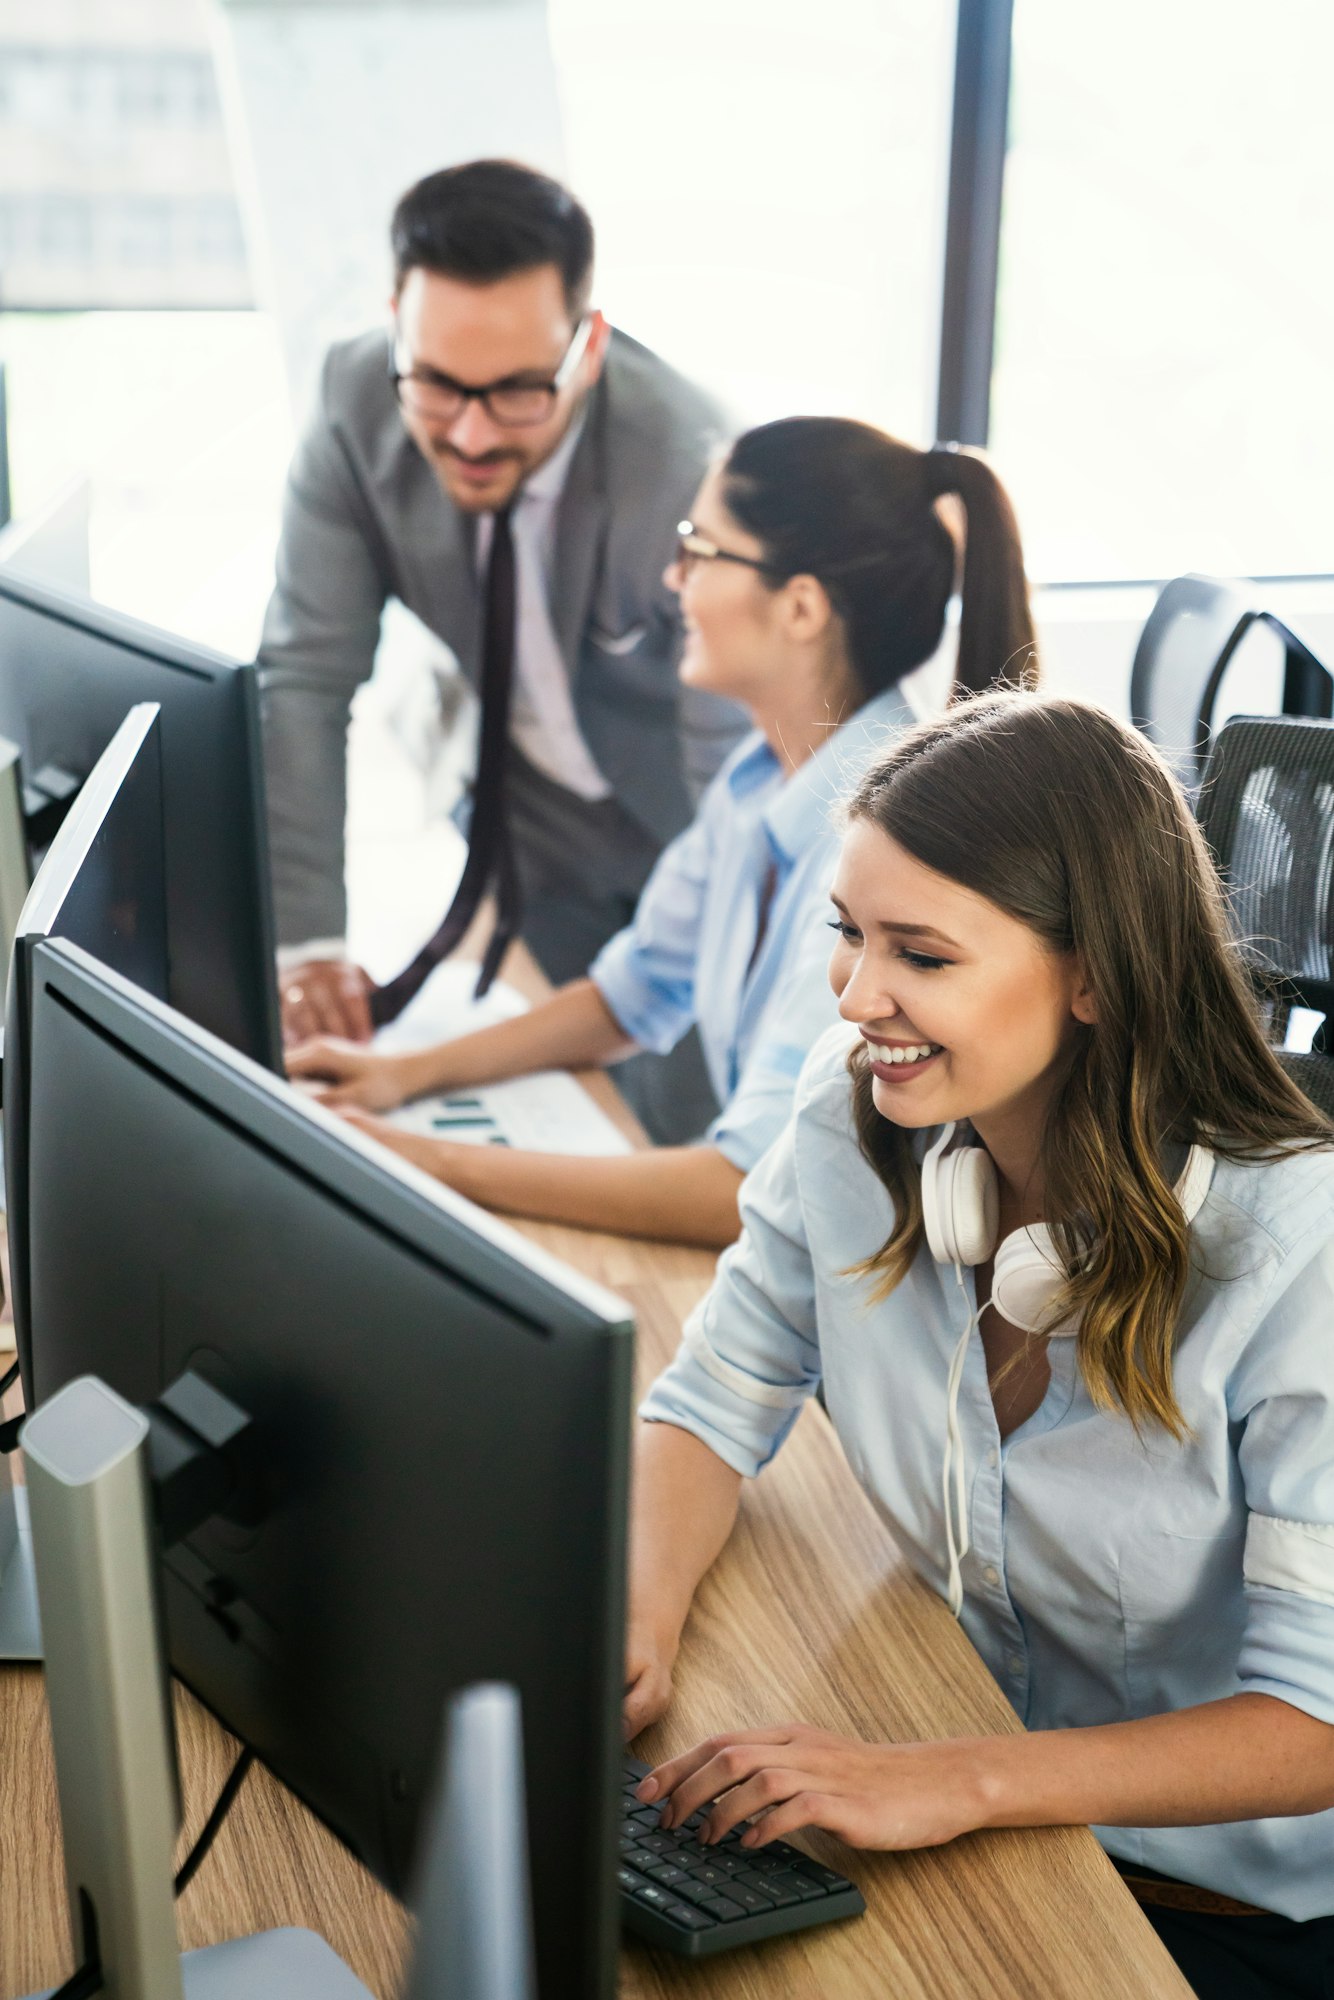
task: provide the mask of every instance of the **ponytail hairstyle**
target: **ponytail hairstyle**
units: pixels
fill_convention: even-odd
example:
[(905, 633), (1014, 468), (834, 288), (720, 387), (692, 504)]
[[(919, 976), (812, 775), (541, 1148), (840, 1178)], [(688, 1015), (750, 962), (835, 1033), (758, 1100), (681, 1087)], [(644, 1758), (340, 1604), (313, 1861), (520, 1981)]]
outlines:
[[(902, 737), (863, 774), (848, 803), (849, 818), (876, 826), (928, 868), (969, 889), (1027, 926), (1051, 953), (1077, 953), (1096, 1003), (1096, 1021), (1077, 1028), (1066, 1074), (1053, 1099), (1041, 1145), (1045, 1215), (1068, 1274), (1051, 1322), (1077, 1321), (1080, 1370), (1094, 1405), (1183, 1436), (1185, 1425), (1172, 1384), (1173, 1350), (1190, 1267), (1188, 1227), (1164, 1162), (1165, 1148), (1198, 1142), (1226, 1159), (1261, 1161), (1334, 1142), (1334, 1127), (1298, 1090), (1265, 1040), (1243, 950), (1233, 936), (1217, 871), (1179, 785), (1161, 757), (1140, 734), (1091, 705), (1010, 691), (972, 699)], [(854, 1121), (863, 1154), (893, 1196), (897, 1221), (888, 1240), (860, 1269), (884, 1297), (911, 1267), (923, 1237), (920, 1173), (908, 1133), (876, 1111), (864, 1043), (849, 1056)]]
[(809, 573), (820, 581), (844, 626), (850, 663), (866, 700), (893, 686), (937, 651), (957, 571), (955, 543), (935, 503), (946, 496), (958, 497), (966, 521), (956, 685), (960, 693), (1008, 683), (1032, 686), (1037, 680), (1037, 654), (1017, 523), (1008, 497), (985, 457), (951, 445), (923, 452), (860, 422), (842, 418), (794, 417), (756, 427), (737, 439), (722, 466), (722, 497), (733, 518), (762, 544), (771, 581)]

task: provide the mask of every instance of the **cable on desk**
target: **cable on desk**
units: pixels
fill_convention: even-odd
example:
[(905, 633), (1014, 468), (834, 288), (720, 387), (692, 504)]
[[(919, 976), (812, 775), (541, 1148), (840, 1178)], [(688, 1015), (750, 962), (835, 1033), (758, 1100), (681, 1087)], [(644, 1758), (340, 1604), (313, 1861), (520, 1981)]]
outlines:
[(95, 1960), (76, 1971), (66, 1982), (52, 1993), (51, 2000), (86, 2000), (103, 1990), (104, 1983), (100, 1961)]
[(202, 1864), (254, 1760), (254, 1752), (248, 1747), (242, 1749), (218, 1796), (217, 1800), (194, 1845), (174, 1877), (174, 1895), (179, 1898)]
[(6, 1395), (19, 1379), (20, 1365), (17, 1358), (0, 1379), (0, 1397)]
[(26, 1413), (0, 1424), (0, 1455), (6, 1455), (13, 1452), (18, 1446), (20, 1433), (26, 1420)]

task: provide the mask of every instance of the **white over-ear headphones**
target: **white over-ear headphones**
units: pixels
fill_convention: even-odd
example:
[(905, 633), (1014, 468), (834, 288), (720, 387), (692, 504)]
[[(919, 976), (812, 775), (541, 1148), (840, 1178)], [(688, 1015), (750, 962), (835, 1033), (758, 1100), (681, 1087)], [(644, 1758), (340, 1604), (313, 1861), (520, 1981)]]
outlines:
[[(958, 1126), (949, 1122), (925, 1154), (921, 1174), (923, 1220), (928, 1246), (936, 1263), (953, 1265), (960, 1291), (968, 1301), (963, 1270), (992, 1259), (992, 1287), (988, 1301), (968, 1304), (967, 1323), (954, 1352), (947, 1378), (947, 1427), (942, 1473), (949, 1570), (948, 1603), (956, 1618), (961, 1614), (963, 1595), (961, 1563), (969, 1548), (966, 1467), (957, 1406), (971, 1333), (988, 1305), (994, 1305), (1002, 1318), (1023, 1331), (1055, 1337), (1076, 1335), (1079, 1325), (1070, 1321), (1046, 1324), (1068, 1273), (1049, 1229), (1042, 1222), (1010, 1232), (998, 1245), (999, 1189), (995, 1166), (985, 1148), (969, 1144), (950, 1150)], [(1194, 1221), (1209, 1189), (1216, 1161), (1209, 1149), (1192, 1144), (1174, 1191), (1187, 1224)]]
[[(949, 1150), (958, 1127), (948, 1123), (923, 1159), (921, 1179), (924, 1228), (929, 1248), (937, 1263), (973, 1267), (993, 1258), (990, 1302), (1011, 1325), (1029, 1333), (1071, 1337), (1079, 1330), (1072, 1322), (1048, 1327), (1045, 1322), (1067, 1274), (1050, 1230), (1042, 1223), (1015, 1230), (997, 1244), (999, 1195), (995, 1166), (983, 1146), (968, 1145)], [(1174, 1191), (1188, 1225), (1195, 1219), (1213, 1178), (1214, 1155), (1204, 1147), (1192, 1145)]]

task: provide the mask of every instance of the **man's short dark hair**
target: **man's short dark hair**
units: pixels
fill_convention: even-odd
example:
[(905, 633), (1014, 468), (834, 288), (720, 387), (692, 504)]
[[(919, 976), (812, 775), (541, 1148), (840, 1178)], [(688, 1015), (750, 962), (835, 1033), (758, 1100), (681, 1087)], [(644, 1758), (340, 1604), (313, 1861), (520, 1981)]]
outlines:
[(560, 183), (518, 163), (505, 160), (480, 160), (441, 170), (421, 179), (401, 197), (390, 224), (396, 291), (414, 267), (481, 285), (551, 263), (559, 269), (571, 318), (577, 322), (587, 308), (592, 276), (595, 234), (588, 213)]

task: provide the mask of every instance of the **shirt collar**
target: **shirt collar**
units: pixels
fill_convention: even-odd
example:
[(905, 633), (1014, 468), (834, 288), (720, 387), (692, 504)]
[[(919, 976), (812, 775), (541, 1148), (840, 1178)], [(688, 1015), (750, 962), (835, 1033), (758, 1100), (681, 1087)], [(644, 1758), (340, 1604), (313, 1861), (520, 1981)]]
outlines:
[[(763, 813), (774, 848), (791, 864), (827, 833), (831, 814), (879, 749), (913, 725), (918, 718), (897, 685), (872, 698), (829, 736), (822, 746), (785, 781)], [(763, 747), (776, 769), (777, 761), (765, 743)]]

